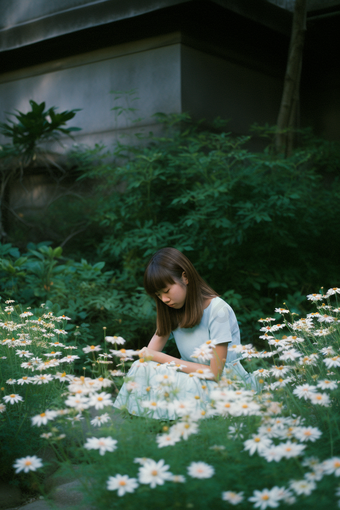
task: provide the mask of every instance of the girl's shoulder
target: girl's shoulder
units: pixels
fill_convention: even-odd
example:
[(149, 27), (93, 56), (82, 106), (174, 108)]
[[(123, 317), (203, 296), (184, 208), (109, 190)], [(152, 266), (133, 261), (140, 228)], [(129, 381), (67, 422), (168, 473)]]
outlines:
[(211, 320), (212, 319), (216, 317), (223, 317), (231, 315), (235, 315), (233, 310), (229, 304), (220, 297), (218, 296), (217, 296), (213, 298), (212, 299), (209, 305), (206, 309), (209, 314)]
[(209, 309), (214, 309), (217, 307), (225, 306), (229, 306), (222, 298), (218, 296), (213, 296), (215, 297), (210, 298), (210, 301), (206, 309), (211, 308)]

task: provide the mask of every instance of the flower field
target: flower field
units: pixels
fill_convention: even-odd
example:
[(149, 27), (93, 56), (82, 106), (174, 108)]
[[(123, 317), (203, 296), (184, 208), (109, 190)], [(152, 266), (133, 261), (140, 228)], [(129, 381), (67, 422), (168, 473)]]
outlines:
[[(79, 348), (76, 337), (67, 331), (68, 316), (56, 316), (46, 307), (28, 310), (8, 301), (1, 312), (0, 377), (0, 429), (1, 477), (29, 488), (42, 485), (44, 466), (40, 453), (48, 445), (53, 448), (65, 473), (76, 470), (88, 503), (98, 509), (120, 508), (127, 509), (137, 505), (141, 508), (197, 509), (216, 508), (260, 509), (286, 507), (319, 509), (340, 507), (340, 437), (339, 380), (340, 366), (339, 287), (306, 297), (315, 305), (315, 311), (302, 318), (283, 308), (275, 308), (275, 317), (259, 319), (262, 351), (251, 345), (233, 346), (247, 371), (253, 373), (258, 388), (256, 392), (231, 373), (208, 387), (206, 379), (210, 374), (194, 373), (199, 390), (195, 398), (180, 401), (173, 374), (181, 368), (173, 364), (162, 365), (156, 387), (147, 389), (141, 403), (143, 417), (131, 416), (125, 409), (113, 410), (114, 401), (127, 369), (139, 353), (127, 348), (122, 337), (108, 336), (97, 344)], [(131, 396), (138, 393), (138, 382), (125, 377)], [(163, 418), (166, 409), (176, 412), (177, 420)], [(197, 356), (209, 357), (209, 346), (203, 345)], [(139, 359), (140, 371), (152, 361)], [(75, 362), (82, 364), (84, 368), (75, 370)]]

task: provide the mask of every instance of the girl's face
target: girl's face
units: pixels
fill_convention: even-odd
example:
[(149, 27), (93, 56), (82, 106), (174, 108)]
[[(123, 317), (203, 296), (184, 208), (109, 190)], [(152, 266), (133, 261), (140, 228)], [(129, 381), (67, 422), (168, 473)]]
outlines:
[(169, 284), (164, 288), (160, 290), (155, 295), (164, 302), (163, 303), (172, 308), (179, 309), (183, 307), (186, 299), (187, 291), (187, 287), (188, 281), (183, 271), (181, 282), (177, 282), (173, 284)]

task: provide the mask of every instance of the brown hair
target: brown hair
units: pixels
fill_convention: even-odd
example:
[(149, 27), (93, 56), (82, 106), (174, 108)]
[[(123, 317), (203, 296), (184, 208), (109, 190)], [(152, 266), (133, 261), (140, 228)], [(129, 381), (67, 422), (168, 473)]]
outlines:
[[(144, 275), (144, 286), (147, 293), (155, 299), (157, 306), (157, 329), (156, 334), (160, 336), (165, 336), (178, 327), (186, 328), (190, 328), (199, 324), (203, 315), (203, 307), (205, 299), (219, 295), (203, 280), (187, 257), (175, 248), (168, 247), (162, 249), (155, 253), (149, 262)], [(186, 300), (184, 306), (180, 309), (171, 308), (156, 296), (155, 294), (169, 285), (177, 283), (184, 285), (182, 281), (182, 275), (184, 271), (188, 281)]]

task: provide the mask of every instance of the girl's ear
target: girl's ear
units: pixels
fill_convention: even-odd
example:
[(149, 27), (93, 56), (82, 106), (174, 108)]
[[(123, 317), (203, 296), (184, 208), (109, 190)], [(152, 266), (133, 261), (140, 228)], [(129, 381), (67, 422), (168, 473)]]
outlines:
[(182, 277), (183, 284), (184, 282), (187, 286), (189, 282), (186, 276), (186, 274), (183, 270)]

